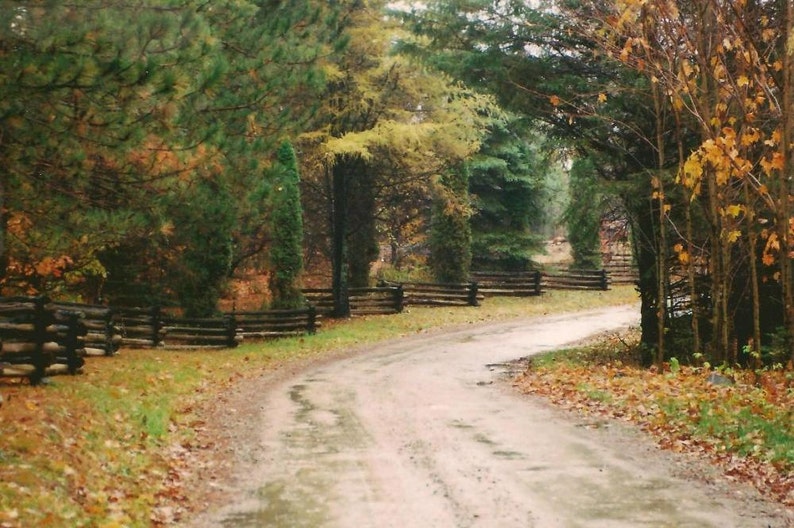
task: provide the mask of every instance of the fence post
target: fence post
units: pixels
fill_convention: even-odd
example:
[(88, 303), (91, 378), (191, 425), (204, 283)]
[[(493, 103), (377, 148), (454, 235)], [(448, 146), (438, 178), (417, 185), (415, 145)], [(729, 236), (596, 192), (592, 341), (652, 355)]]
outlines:
[(404, 292), (403, 285), (399, 283), (396, 287), (394, 291), (394, 300), (395, 306), (397, 313), (402, 313), (404, 306)]
[(114, 333), (115, 327), (113, 321), (113, 310), (109, 307), (103, 317), (104, 326), (105, 344), (105, 356), (111, 356), (115, 354), (117, 350), (116, 345), (114, 342)]
[(533, 275), (533, 284), (535, 295), (542, 295), (541, 285), (542, 273), (538, 270), (534, 270)]
[(601, 289), (605, 291), (609, 289), (608, 273), (606, 269), (601, 269), (600, 272), (600, 285)]
[(312, 335), (316, 333), (316, 319), (317, 311), (315, 305), (309, 305), (307, 311), (307, 333)]
[(45, 356), (44, 346), (47, 341), (47, 328), (50, 322), (50, 313), (44, 308), (49, 301), (48, 297), (41, 296), (33, 298), (34, 310), (34, 335), (35, 347), (32, 360), (34, 370), (29, 377), (31, 385), (38, 385), (44, 378), (46, 373), (46, 369), (51, 363)]
[(234, 312), (230, 313), (232, 314), (228, 314), (224, 317), (226, 326), (227, 338), (227, 344), (228, 348), (233, 348), (237, 346), (236, 333), (236, 329), (237, 327)]
[(163, 327), (163, 323), (161, 310), (158, 305), (154, 305), (151, 309), (152, 325), (152, 339), (153, 347), (155, 348), (162, 344), (160, 340), (160, 334)]
[(67, 311), (63, 314), (67, 317), (67, 331), (64, 344), (66, 349), (65, 354), (69, 373), (74, 375), (84, 364), (84, 360), (76, 354), (79, 347), (79, 337), (86, 334), (84, 325), (82, 325), (81, 320), (84, 315), (80, 312), (74, 311)]
[(468, 304), (471, 306), (480, 306), (477, 298), (478, 294), (478, 282), (471, 282), (469, 288), (469, 293)]

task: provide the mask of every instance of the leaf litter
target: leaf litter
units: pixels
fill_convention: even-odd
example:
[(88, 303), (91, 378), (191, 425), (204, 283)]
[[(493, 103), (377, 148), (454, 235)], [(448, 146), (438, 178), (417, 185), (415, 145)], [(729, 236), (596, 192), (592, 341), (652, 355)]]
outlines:
[(715, 464), (727, 479), (751, 484), (765, 496), (788, 508), (794, 507), (794, 372), (782, 370), (731, 370), (720, 372), (701, 367), (680, 366), (673, 360), (662, 369), (638, 367), (636, 359), (636, 331), (625, 335), (600, 336), (598, 340), (579, 347), (528, 358), (525, 370), (514, 378), (514, 385), (522, 392), (541, 396), (559, 407), (587, 416), (633, 423), (651, 435), (662, 449), (694, 455)]

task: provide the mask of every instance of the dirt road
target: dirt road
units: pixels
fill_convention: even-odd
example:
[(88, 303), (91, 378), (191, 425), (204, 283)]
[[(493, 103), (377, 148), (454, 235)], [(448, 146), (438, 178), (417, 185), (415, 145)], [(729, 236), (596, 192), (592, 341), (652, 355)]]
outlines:
[(661, 453), (643, 436), (618, 424), (583, 420), (556, 410), (535, 399), (517, 394), (504, 380), (504, 363), (585, 338), (589, 335), (636, 323), (636, 308), (619, 309), (475, 327), (437, 334), (420, 335), (312, 368), (250, 392), (250, 406), (239, 418), (248, 428), (247, 447), (236, 452), (239, 471), (232, 500), (191, 523), (191, 527), (458, 527), (698, 527), (786, 527), (785, 521), (747, 489), (694, 480), (689, 462)]

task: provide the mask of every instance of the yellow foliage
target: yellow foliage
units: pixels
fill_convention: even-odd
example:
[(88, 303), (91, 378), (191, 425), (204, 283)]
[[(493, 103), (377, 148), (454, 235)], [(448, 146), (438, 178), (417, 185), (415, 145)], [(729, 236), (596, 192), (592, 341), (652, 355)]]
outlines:
[(741, 236), (741, 232), (738, 230), (730, 230), (732, 231), (728, 231), (725, 235), (725, 240), (730, 244), (735, 243)]
[(744, 206), (738, 204), (734, 204), (728, 206), (725, 210), (725, 214), (737, 218), (745, 210)]

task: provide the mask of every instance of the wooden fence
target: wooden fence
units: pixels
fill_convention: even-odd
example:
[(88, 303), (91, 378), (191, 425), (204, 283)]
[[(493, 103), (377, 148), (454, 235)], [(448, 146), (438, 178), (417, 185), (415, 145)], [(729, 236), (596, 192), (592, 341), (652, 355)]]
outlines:
[(193, 318), (175, 317), (163, 312), (159, 307), (137, 308), (119, 308), (113, 310), (114, 323), (119, 329), (123, 346), (134, 348), (150, 348), (154, 347), (175, 348), (231, 348), (236, 346), (246, 338), (273, 338), (315, 333), (318, 324), (316, 309), (311, 306), (295, 310), (277, 310), (241, 312), (231, 312), (215, 318)]
[(610, 286), (609, 274), (603, 269), (601, 270), (570, 270), (548, 271), (542, 272), (542, 288), (545, 290), (549, 289), (568, 290), (608, 290)]
[(80, 312), (60, 309), (44, 297), (0, 297), (0, 375), (8, 376), (27, 377), (33, 385), (39, 383), (47, 373), (56, 370), (64, 370), (74, 375), (84, 364), (85, 351), (81, 342), (87, 331)]
[(380, 281), (379, 286), (401, 287), (404, 295), (403, 304), (408, 305), (443, 306), (478, 306), (483, 298), (477, 282), (440, 284), (434, 283), (409, 282), (401, 283), (392, 283), (385, 281)]
[[(355, 316), (372, 315), (386, 315), (400, 313), (405, 305), (403, 288), (399, 285), (379, 285), (378, 287), (360, 288), (349, 288), (348, 292), (351, 314)], [(309, 303), (317, 308), (318, 313), (328, 316), (333, 313), (334, 306), (332, 288), (315, 288), (301, 290)]]
[(608, 273), (612, 284), (636, 284), (639, 279), (639, 272), (637, 267), (630, 252), (620, 252), (612, 254), (603, 255), (604, 267)]
[(540, 271), (536, 270), (530, 271), (517, 271), (513, 272), (499, 271), (480, 271), (472, 272), (472, 279), (478, 284), (479, 292), (485, 296), (506, 296), (521, 297), (542, 295), (542, 275)]
[(319, 324), (317, 316), (317, 310), (315, 306), (309, 306), (305, 309), (235, 312), (231, 313), (237, 329), (237, 335), (243, 338), (273, 338), (293, 336), (307, 334), (314, 334)]
[(114, 323), (112, 309), (106, 306), (64, 302), (56, 302), (52, 304), (59, 310), (76, 312), (81, 315), (81, 320), (87, 330), (82, 340), (86, 356), (112, 356), (117, 352), (122, 340), (119, 329)]

